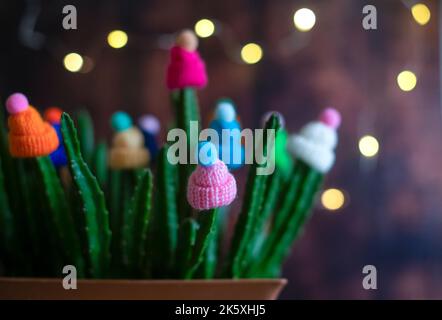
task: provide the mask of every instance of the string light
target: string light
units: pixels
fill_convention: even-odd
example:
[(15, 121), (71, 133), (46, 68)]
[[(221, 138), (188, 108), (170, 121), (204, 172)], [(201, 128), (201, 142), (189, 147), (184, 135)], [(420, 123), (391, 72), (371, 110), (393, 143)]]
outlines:
[(339, 209), (342, 208), (345, 202), (345, 198), (344, 194), (341, 190), (333, 188), (331, 188), (324, 191), (321, 196), (321, 202), (324, 208), (328, 209), (326, 210), (334, 211)]
[(397, 77), (397, 82), (400, 89), (407, 92), (413, 90), (415, 87), (417, 83), (417, 78), (415, 74), (411, 71), (407, 70), (400, 72), (398, 76)]
[(211, 20), (207, 19), (201, 19), (195, 24), (194, 29), (198, 37), (205, 38), (212, 36), (214, 34), (215, 30), (215, 26), (213, 22)]
[(316, 17), (314, 12), (310, 9), (307, 8), (303, 8), (296, 11), (293, 17), (295, 27), (300, 31), (305, 32), (311, 30), (314, 26), (316, 22)]
[(254, 64), (258, 62), (262, 59), (263, 53), (262, 49), (258, 44), (254, 43), (249, 43), (244, 46), (243, 47), (241, 51), (241, 57), (244, 62), (248, 64)]
[(372, 157), (376, 155), (379, 151), (379, 144), (378, 140), (374, 137), (370, 135), (364, 135), (359, 141), (359, 149), (362, 155), (366, 157)]
[(107, 40), (109, 45), (113, 48), (114, 48), (118, 49), (123, 47), (127, 44), (128, 40), (128, 36), (124, 31), (120, 30), (114, 30), (108, 34)]
[(411, 8), (411, 12), (413, 17), (418, 24), (420, 25), (424, 25), (428, 23), (431, 17), (431, 13), (429, 9), (426, 5), (421, 3), (417, 3)]
[(83, 59), (81, 55), (77, 53), (68, 53), (64, 58), (63, 62), (66, 69), (71, 72), (79, 72), (83, 65)]

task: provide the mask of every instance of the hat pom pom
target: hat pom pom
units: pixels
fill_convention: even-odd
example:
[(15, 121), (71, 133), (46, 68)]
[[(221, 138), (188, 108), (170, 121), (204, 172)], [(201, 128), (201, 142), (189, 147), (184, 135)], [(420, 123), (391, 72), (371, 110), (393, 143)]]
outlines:
[(198, 152), (197, 156), (198, 162), (201, 166), (208, 167), (214, 165), (218, 159), (218, 154), (215, 146), (213, 143), (205, 141), (206, 142), (200, 142), (198, 145)]
[(215, 113), (216, 117), (216, 119), (228, 122), (234, 121), (236, 117), (236, 112), (232, 102), (231, 102), (227, 100), (222, 100), (218, 102)]
[(326, 108), (320, 115), (319, 120), (326, 125), (334, 129), (336, 129), (340, 126), (341, 122), (341, 116), (339, 112), (336, 109), (332, 108)]
[(195, 34), (192, 30), (185, 29), (179, 33), (176, 39), (176, 45), (188, 51), (192, 52), (196, 50), (198, 46), (198, 39)]
[(21, 112), (27, 109), (29, 105), (29, 104), (28, 100), (24, 94), (20, 93), (14, 93), (7, 98), (6, 105), (7, 111), (11, 114), (16, 114)]
[(117, 132), (123, 131), (128, 129), (133, 126), (132, 125), (132, 121), (130, 116), (125, 112), (120, 111), (113, 114), (111, 120), (111, 125), (113, 129)]
[(63, 111), (60, 108), (56, 107), (51, 107), (47, 109), (46, 109), (44, 113), (44, 119), (47, 121), (52, 124), (60, 124)]
[(145, 115), (140, 118), (138, 122), (140, 127), (143, 131), (151, 133), (155, 135), (159, 133), (160, 129), (160, 123), (158, 119), (155, 116), (151, 115)]

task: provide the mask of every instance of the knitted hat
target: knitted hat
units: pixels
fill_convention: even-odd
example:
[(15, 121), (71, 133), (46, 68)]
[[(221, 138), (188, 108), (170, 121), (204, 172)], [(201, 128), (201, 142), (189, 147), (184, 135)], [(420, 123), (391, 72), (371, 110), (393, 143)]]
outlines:
[(332, 108), (326, 108), (321, 114), (318, 121), (309, 123), (303, 127), (298, 135), (292, 135), (288, 144), (288, 148), (295, 158), (300, 159), (309, 165), (314, 169), (321, 173), (327, 173), (333, 165), (335, 160), (335, 155), (334, 150), (337, 144), (338, 139), (336, 131), (340, 124), (341, 120), (339, 112)]
[(170, 90), (181, 89), (188, 87), (203, 88), (207, 83), (207, 78), (205, 65), (199, 54), (196, 50), (198, 45), (198, 41), (194, 33), (189, 30), (183, 30), (178, 36), (176, 40), (176, 45), (170, 50), (170, 60), (167, 71), (167, 86)]
[[(217, 102), (217, 105), (215, 111), (215, 118), (209, 125), (210, 128), (216, 130), (218, 137), (219, 145), (217, 145), (218, 152), (220, 156), (220, 159), (224, 161), (229, 169), (232, 170), (239, 168), (245, 163), (245, 152), (244, 147), (241, 143), (241, 138), (240, 134), (241, 128), (239, 123), (236, 119), (236, 112), (233, 103), (230, 99), (222, 99)], [(227, 131), (228, 136), (223, 137), (223, 130)], [(228, 140), (223, 138), (228, 137)]]
[(144, 145), (144, 137), (140, 130), (132, 125), (132, 121), (129, 115), (123, 112), (117, 112), (112, 117), (111, 124), (116, 132), (114, 136), (112, 146), (109, 157), (109, 164), (112, 169), (131, 169), (143, 167), (147, 165), (150, 157), (148, 152)]
[(50, 158), (55, 167), (59, 168), (67, 165), (67, 161), (68, 162), (63, 142), (63, 137), (61, 131), (61, 126), (60, 124), (63, 111), (59, 108), (55, 107), (51, 107), (46, 109), (44, 113), (44, 119), (49, 122), (56, 131), (58, 138), (60, 142), (58, 147), (55, 151), (50, 154)]
[(196, 169), (191, 175), (189, 179), (187, 191), (187, 198), (189, 203), (194, 209), (201, 210), (207, 210), (228, 205), (233, 201), (236, 196), (237, 190), (235, 178), (228, 171), (227, 167), (222, 161), (218, 159), (215, 146), (209, 142), (202, 142), (199, 148), (199, 164)]
[(45, 156), (51, 153), (57, 149), (59, 142), (55, 129), (48, 123), (43, 121), (39, 113), (34, 107), (30, 106), (26, 97), (20, 93), (14, 93), (6, 100), (6, 107), (10, 115), (8, 119), (9, 133), (9, 146), (11, 155), (15, 157), (34, 157)]
[(159, 120), (155, 116), (147, 114), (141, 117), (138, 122), (140, 128), (144, 136), (144, 140), (145, 146), (148, 150), (152, 158), (154, 159), (158, 153), (159, 149), (157, 138), (161, 127)]

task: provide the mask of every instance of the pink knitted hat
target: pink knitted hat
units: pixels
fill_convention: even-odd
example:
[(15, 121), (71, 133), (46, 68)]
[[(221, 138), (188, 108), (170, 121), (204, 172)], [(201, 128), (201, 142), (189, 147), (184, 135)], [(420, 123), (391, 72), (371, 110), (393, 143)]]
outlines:
[(237, 190), (235, 178), (229, 172), (225, 164), (221, 160), (217, 159), (214, 164), (208, 166), (198, 165), (196, 170), (190, 175), (187, 191), (187, 197), (188, 201), (193, 208), (199, 210), (206, 210), (229, 205), (233, 201), (236, 196)]
[(172, 48), (170, 54), (170, 62), (167, 71), (167, 87), (171, 90), (178, 89), (182, 89), (186, 87), (203, 88), (207, 83), (207, 78), (205, 65), (199, 54), (196, 50), (197, 42), (196, 37), (191, 31), (183, 31), (177, 40), (177, 45)]

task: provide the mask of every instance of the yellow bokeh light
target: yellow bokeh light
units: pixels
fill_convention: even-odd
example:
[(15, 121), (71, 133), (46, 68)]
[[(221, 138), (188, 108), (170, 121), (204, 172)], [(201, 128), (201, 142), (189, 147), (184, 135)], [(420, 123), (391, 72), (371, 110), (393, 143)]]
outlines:
[(343, 206), (345, 202), (345, 198), (344, 194), (341, 190), (332, 188), (324, 191), (321, 196), (321, 202), (324, 208), (334, 211), (339, 209)]
[(205, 38), (209, 37), (214, 34), (215, 30), (215, 26), (213, 22), (211, 20), (207, 19), (201, 19), (195, 24), (194, 29), (198, 37)]
[(120, 30), (114, 30), (108, 34), (107, 40), (109, 45), (113, 48), (117, 48), (116, 49), (124, 47), (127, 43), (128, 41), (128, 37), (126, 33), (124, 31)]
[(241, 56), (242, 60), (248, 64), (254, 64), (258, 62), (262, 59), (263, 53), (262, 49), (258, 44), (254, 43), (249, 43), (244, 46), (241, 51)]
[(307, 8), (303, 8), (296, 11), (293, 17), (294, 23), (296, 28), (301, 31), (304, 32), (311, 30), (314, 26), (316, 22), (316, 18), (315, 13), (311, 10)]
[(414, 89), (417, 83), (417, 79), (416, 75), (412, 72), (408, 70), (403, 71), (398, 74), (397, 78), (397, 82), (400, 89), (404, 91), (410, 91)]
[(431, 17), (431, 13), (429, 9), (425, 4), (419, 3), (414, 5), (411, 9), (412, 15), (416, 22), (420, 25), (424, 25), (428, 23)]
[(366, 157), (372, 157), (376, 155), (379, 151), (379, 144), (378, 140), (374, 137), (369, 135), (366, 135), (359, 140), (359, 149), (362, 155)]
[(66, 69), (71, 72), (79, 72), (83, 65), (83, 60), (82, 56), (77, 53), (68, 53), (64, 58), (63, 62)]

